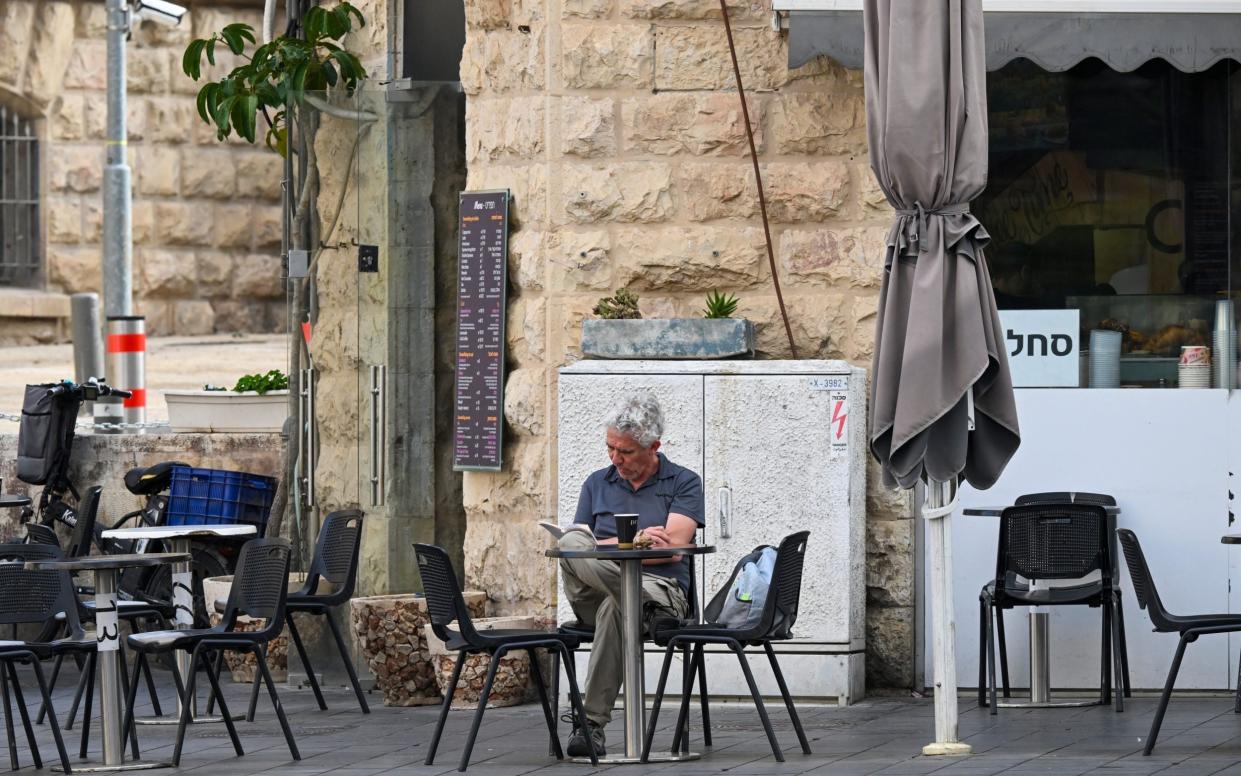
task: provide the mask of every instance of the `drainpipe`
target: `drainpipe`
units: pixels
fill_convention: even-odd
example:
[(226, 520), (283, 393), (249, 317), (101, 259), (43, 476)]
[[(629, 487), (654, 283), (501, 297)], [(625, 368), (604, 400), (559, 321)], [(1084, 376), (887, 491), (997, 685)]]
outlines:
[(130, 15), (126, 0), (107, 0), (107, 133), (103, 190), (103, 229), (104, 233), (103, 268), (104, 311), (106, 317), (133, 315), (132, 292), (132, 262), (131, 173), (127, 160), (126, 101), (126, 70), (125, 47), (129, 31)]

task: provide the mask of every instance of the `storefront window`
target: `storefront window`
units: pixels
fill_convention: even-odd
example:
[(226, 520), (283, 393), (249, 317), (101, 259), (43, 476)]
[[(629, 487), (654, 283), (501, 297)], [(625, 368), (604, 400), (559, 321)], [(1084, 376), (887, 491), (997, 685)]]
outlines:
[(1184, 73), (1157, 59), (1131, 72), (1117, 72), (1098, 60), (1088, 60), (1064, 72), (1049, 72), (1024, 59), (989, 74), (990, 163), (988, 188), (973, 206), (993, 239), (987, 258), (1000, 310), (1077, 310), (1084, 387), (1091, 329), (1121, 331), (1119, 382), (1123, 386), (1176, 387), (1183, 346), (1212, 346), (1219, 300), (1229, 298), (1238, 276), (1232, 236), (1241, 224), (1233, 209), (1235, 137), (1233, 116), (1241, 110), (1241, 98), (1232, 87), (1239, 66), (1224, 61), (1204, 72)]

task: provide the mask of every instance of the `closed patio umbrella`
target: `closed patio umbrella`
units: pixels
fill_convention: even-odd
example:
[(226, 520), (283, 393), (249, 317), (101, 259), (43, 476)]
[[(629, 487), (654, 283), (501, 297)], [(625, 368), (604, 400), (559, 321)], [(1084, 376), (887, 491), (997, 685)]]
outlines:
[(936, 699), (936, 742), (923, 750), (930, 754), (969, 751), (957, 741), (955, 658), (948, 517), (960, 477), (979, 489), (992, 486), (1019, 445), (1018, 421), (1001, 328), (983, 250), (990, 238), (968, 205), (986, 186), (988, 151), (982, 0), (866, 0), (864, 7), (867, 129), (872, 170), (897, 216), (888, 236), (873, 363), (870, 442), (886, 484), (909, 488), (921, 481), (927, 483), (932, 579), (931, 595)]

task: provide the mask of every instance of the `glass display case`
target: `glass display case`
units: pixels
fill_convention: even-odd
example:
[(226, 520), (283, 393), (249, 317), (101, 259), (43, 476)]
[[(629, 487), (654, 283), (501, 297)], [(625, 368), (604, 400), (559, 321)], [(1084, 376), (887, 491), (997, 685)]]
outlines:
[(1215, 296), (1198, 296), (1179, 294), (1152, 295), (1066, 296), (1066, 307), (1079, 309), (1081, 313), (1080, 351), (1085, 362), (1089, 355), (1090, 334), (1091, 329), (1109, 329), (1122, 332), (1122, 346), (1120, 362), (1120, 381), (1122, 386), (1177, 387), (1177, 366), (1182, 346), (1191, 345), (1211, 346)]

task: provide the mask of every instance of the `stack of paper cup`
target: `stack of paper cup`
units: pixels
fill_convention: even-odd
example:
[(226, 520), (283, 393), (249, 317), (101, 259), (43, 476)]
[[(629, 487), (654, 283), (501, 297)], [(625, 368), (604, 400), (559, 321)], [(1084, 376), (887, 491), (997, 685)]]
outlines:
[(1178, 388), (1210, 388), (1212, 375), (1211, 353), (1210, 349), (1204, 346), (1182, 346), (1178, 369)]
[(1214, 372), (1214, 387), (1219, 388), (1230, 389), (1235, 387), (1237, 364), (1237, 335), (1233, 315), (1233, 304), (1231, 300), (1218, 300), (1216, 304), (1216, 315), (1213, 336), (1214, 356), (1213, 360)]
[(1122, 335), (1117, 331), (1095, 329), (1090, 332), (1089, 365), (1089, 384), (1091, 388), (1118, 388), (1120, 384), (1119, 376)]

